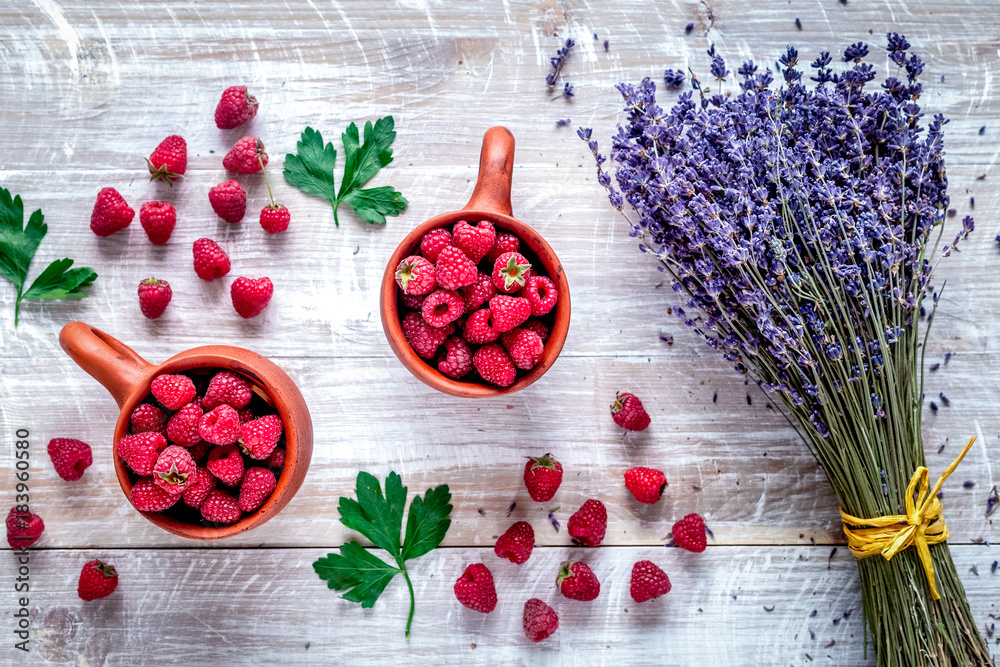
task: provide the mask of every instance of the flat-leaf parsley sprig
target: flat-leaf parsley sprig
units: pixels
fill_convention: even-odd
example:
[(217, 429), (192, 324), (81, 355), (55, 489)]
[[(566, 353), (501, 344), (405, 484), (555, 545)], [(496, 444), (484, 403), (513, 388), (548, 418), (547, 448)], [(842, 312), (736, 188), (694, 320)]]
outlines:
[(349, 542), (340, 547), (340, 554), (330, 554), (312, 563), (317, 575), (328, 583), (328, 587), (335, 590), (349, 589), (343, 598), (361, 604), (363, 608), (371, 608), (394, 576), (402, 574), (408, 586), (411, 602), (405, 633), (408, 640), (415, 607), (414, 590), (404, 562), (427, 554), (441, 543), (450, 525), (451, 495), (447, 484), (427, 490), (423, 498), (416, 496), (410, 505), (404, 541), (400, 542), (403, 514), (408, 492), (397, 473), (391, 471), (386, 479), (384, 496), (378, 479), (366, 472), (359, 472), (356, 483), (357, 500), (341, 497), (338, 508), (341, 523), (365, 536), (375, 546), (388, 552), (396, 562), (395, 567), (380, 559), (356, 542)]
[(322, 134), (309, 126), (304, 130), (297, 145), (297, 154), (286, 154), (283, 174), (288, 183), (309, 194), (327, 199), (333, 207), (335, 223), (339, 227), (338, 208), (341, 203), (347, 203), (359, 217), (370, 224), (385, 224), (387, 215), (396, 216), (407, 207), (408, 201), (390, 185), (361, 190), (362, 186), (393, 160), (390, 147), (396, 136), (393, 117), (389, 116), (377, 120), (373, 126), (370, 121), (365, 123), (362, 144), (357, 125), (352, 122), (342, 136), (345, 155), (344, 171), (339, 190), (336, 189), (334, 175), (337, 153), (332, 143), (324, 144)]
[(15, 327), (19, 320), (19, 312), (22, 301), (48, 299), (78, 300), (87, 296), (82, 289), (92, 284), (98, 275), (89, 267), (70, 268), (75, 261), (67, 258), (53, 261), (31, 284), (26, 292), (24, 288), (30, 264), (48, 229), (40, 208), (32, 213), (25, 227), (24, 222), (24, 208), (20, 196), (12, 196), (8, 189), (0, 188), (0, 273), (14, 284), (17, 291), (15, 310)]

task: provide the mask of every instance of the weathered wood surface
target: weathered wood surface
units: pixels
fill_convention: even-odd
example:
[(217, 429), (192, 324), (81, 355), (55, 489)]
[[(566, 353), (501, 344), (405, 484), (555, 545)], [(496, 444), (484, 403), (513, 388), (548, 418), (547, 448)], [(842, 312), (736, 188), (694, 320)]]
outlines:
[[(978, 230), (939, 273), (948, 282), (928, 351), (929, 362), (951, 361), (927, 378), (928, 397), (945, 392), (952, 404), (924, 417), (929, 466), (935, 476), (972, 433), (982, 438), (944, 490), (947, 519), (977, 620), (990, 623), (998, 590), (989, 549), (970, 542), (1000, 539), (982, 510), (1000, 472), (1000, 366), (997, 189), (1000, 33), (991, 2), (797, 1), (786, 4), (716, 1), (659, 3), (362, 1), (137, 3), (35, 1), (0, 3), (0, 183), (45, 212), (49, 229), (30, 276), (54, 258), (71, 256), (101, 274), (88, 299), (75, 303), (24, 304), (20, 328), (12, 327), (13, 290), (0, 282), (0, 426), (9, 460), (15, 428), (33, 432), (32, 502), (48, 526), (33, 559), (36, 661), (153, 665), (149, 649), (183, 641), (209, 660), (238, 663), (289, 656), (298, 664), (361, 663), (375, 655), (412, 662), (557, 663), (778, 664), (867, 664), (863, 656), (858, 582), (844, 548), (827, 564), (831, 546), (842, 545), (833, 497), (814, 461), (766, 401), (666, 312), (675, 296), (633, 242), (596, 183), (591, 156), (573, 128), (589, 124), (607, 145), (621, 106), (612, 84), (687, 66), (705, 73), (709, 43), (731, 58), (771, 62), (792, 42), (807, 63), (817, 52), (865, 39), (877, 51), (886, 30), (904, 32), (926, 61), (924, 111), (946, 113), (951, 195), (959, 216), (975, 212)], [(154, 363), (194, 345), (223, 342), (248, 347), (273, 358), (298, 382), (312, 410), (317, 436), (312, 468), (298, 496), (276, 519), (247, 535), (198, 548), (150, 526), (127, 505), (113, 477), (109, 437), (117, 414), (112, 399), (58, 349), (58, 329), (77, 318), (115, 335)], [(544, 234), (566, 267), (573, 295), (573, 322), (562, 356), (543, 381), (505, 400), (472, 402), (440, 396), (412, 378), (393, 358), (378, 321), (377, 291), (386, 258), (408, 230), (428, 217), (464, 206), (475, 182), (481, 133), (495, 123), (508, 126), (516, 136), (513, 212)], [(336, 521), (336, 498), (349, 493), (358, 469), (400, 472), (412, 492), (448, 482), (456, 499), (448, 548), (416, 562), (420, 606), (412, 643), (400, 640), (405, 613), (402, 585), (394, 583), (374, 611), (361, 611), (323, 588), (308, 563), (352, 536)], [(410, 208), (383, 228), (368, 227), (344, 210), (338, 230), (328, 205), (288, 187), (277, 174), (306, 124), (336, 143), (346, 124), (387, 114), (397, 119), (396, 161), (372, 184), (393, 184), (411, 201)], [(528, 648), (519, 630), (520, 606), (530, 594), (552, 600), (551, 578), (571, 547), (547, 522), (548, 510), (564, 521), (588, 496), (603, 499), (611, 512), (607, 546), (588, 554), (608, 591), (593, 605), (561, 601), (562, 628), (552, 641)], [(247, 132), (261, 136), (271, 154), (276, 196), (293, 211), (290, 231), (269, 239), (255, 221), (267, 194), (260, 177), (239, 177), (250, 193), (249, 215), (240, 226), (219, 222), (207, 204), (207, 189), (226, 178), (220, 157)], [(502, 605), (485, 619), (459, 607), (450, 586), (468, 561), (497, 562), (487, 547), (517, 517), (533, 522), (541, 549), (523, 569), (496, 565)], [(167, 247), (151, 247), (136, 220), (127, 231), (99, 240), (87, 228), (94, 196), (111, 184), (138, 210), (143, 201), (166, 198), (178, 208), (178, 226)], [(143, 156), (171, 132), (189, 140), (189, 177), (173, 189), (146, 183)], [(523, 456), (553, 451), (567, 467), (566, 481), (552, 504), (532, 504), (520, 480)], [(665, 564), (676, 589), (657, 606), (632, 606), (626, 594), (629, 566), (645, 556)], [(91, 556), (107, 556), (123, 571), (121, 593), (86, 606), (74, 596), (78, 565)], [(49, 437), (79, 437), (94, 445), (95, 464), (77, 484), (58, 480), (43, 450)], [(247, 83), (262, 101), (259, 116), (246, 128), (219, 132), (210, 117), (222, 88)], [(227, 285), (236, 275), (271, 276), (276, 296), (263, 316), (247, 323), (232, 312)], [(716, 538), (701, 558), (661, 548), (673, 520), (693, 510), (704, 515)], [(662, 467), (672, 483), (663, 503), (640, 507), (624, 490), (620, 474), (633, 464)], [(623, 437), (606, 413), (616, 389), (640, 394), (655, 420), (645, 434)], [(191, 242), (205, 235), (219, 240), (233, 259), (232, 275), (206, 284), (191, 272)], [(135, 285), (150, 274), (171, 281), (175, 298), (162, 320), (148, 322), (138, 313)], [(544, 89), (549, 57), (568, 35), (578, 40), (562, 76), (577, 88), (572, 102)], [(856, 615), (834, 627), (832, 617), (850, 608)], [(8, 496), (13, 476), (0, 473), (0, 489)], [(4, 558), (0, 574), (12, 578), (14, 563)], [(385, 637), (376, 648), (357, 635)]]

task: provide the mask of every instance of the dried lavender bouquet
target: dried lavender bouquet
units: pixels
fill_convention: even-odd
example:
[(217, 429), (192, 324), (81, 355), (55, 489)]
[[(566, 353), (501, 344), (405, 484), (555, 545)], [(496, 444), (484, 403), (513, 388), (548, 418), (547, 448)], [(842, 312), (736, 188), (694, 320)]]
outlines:
[[(923, 128), (920, 106), (922, 63), (899, 34), (889, 34), (888, 57), (899, 69), (899, 77), (887, 77), (877, 90), (865, 43), (852, 44), (842, 55), (847, 68), (836, 74), (825, 51), (811, 64), (813, 85), (803, 83), (796, 49), (789, 47), (775, 68), (783, 83), (775, 86), (773, 73), (748, 62), (738, 69), (739, 91), (722, 94), (729, 72), (713, 46), (711, 70), (720, 91), (714, 95), (692, 76), (692, 86), (668, 112), (656, 103), (654, 82), (619, 85), (628, 119), (611, 141), (616, 189), (590, 129), (578, 130), (595, 155), (600, 180), (618, 211), (634, 210), (631, 235), (640, 239), (640, 249), (653, 255), (687, 304), (673, 310), (710, 345), (767, 391), (823, 466), (844, 512), (862, 523), (937, 503), (925, 488), (914, 504), (915, 472), (925, 463), (921, 431), (923, 346), (933, 311), (920, 326), (926, 295), (936, 296), (932, 283), (935, 267), (974, 227), (967, 216), (953, 242), (940, 246), (948, 199), (942, 142), (943, 117), (937, 115)], [(904, 520), (890, 530), (920, 537), (885, 559), (877, 543), (870, 558), (858, 559), (866, 619), (879, 665), (991, 665), (990, 657), (971, 614), (946, 542), (943, 519), (930, 521), (931, 508), (910, 527)], [(668, 70), (665, 83), (676, 87), (680, 76)], [(939, 543), (918, 544), (925, 535), (937, 534)]]

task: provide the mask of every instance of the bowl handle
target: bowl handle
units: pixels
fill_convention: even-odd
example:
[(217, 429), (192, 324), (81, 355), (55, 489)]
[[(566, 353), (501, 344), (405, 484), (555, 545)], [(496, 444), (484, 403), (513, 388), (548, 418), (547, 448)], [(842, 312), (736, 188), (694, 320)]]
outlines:
[(509, 216), (512, 214), (511, 198), (511, 187), (515, 141), (513, 135), (506, 127), (496, 126), (491, 128), (485, 133), (481, 152), (479, 173), (475, 188), (469, 202), (463, 210), (478, 210), (498, 213)]
[(121, 408), (135, 387), (144, 380), (152, 366), (129, 347), (107, 334), (91, 326), (81, 322), (71, 322), (64, 326), (59, 337), (61, 347), (79, 366), (107, 389)]

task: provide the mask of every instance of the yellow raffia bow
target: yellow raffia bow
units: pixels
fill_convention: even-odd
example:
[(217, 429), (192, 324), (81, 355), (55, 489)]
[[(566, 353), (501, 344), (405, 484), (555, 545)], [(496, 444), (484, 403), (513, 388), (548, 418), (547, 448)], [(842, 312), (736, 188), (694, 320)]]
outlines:
[(849, 549), (856, 558), (861, 559), (880, 554), (888, 561), (897, 553), (912, 545), (916, 547), (921, 562), (934, 600), (940, 599), (935, 584), (935, 575), (928, 545), (944, 542), (950, 536), (942, 516), (943, 507), (937, 496), (944, 482), (961, 462), (976, 439), (974, 435), (958, 456), (941, 475), (932, 489), (928, 490), (929, 470), (922, 466), (917, 468), (908, 485), (905, 499), (906, 515), (892, 515), (868, 519), (857, 518), (840, 510)]

